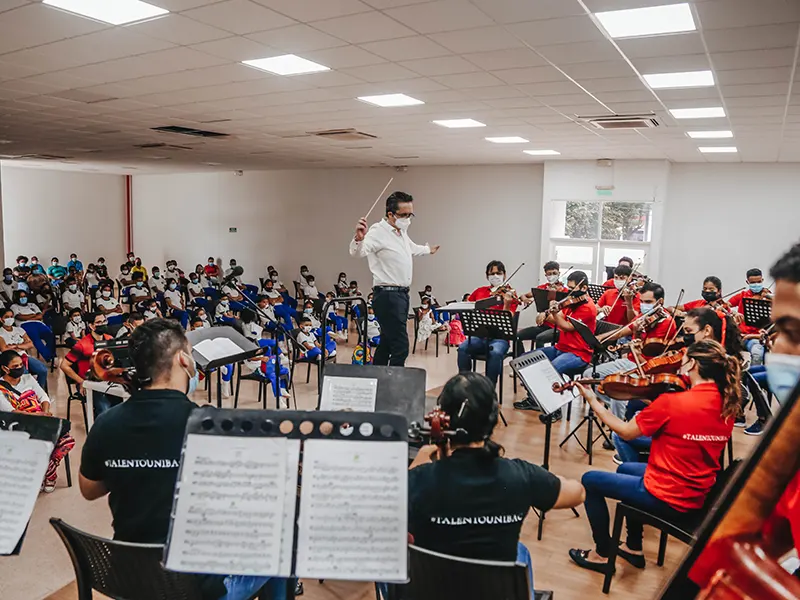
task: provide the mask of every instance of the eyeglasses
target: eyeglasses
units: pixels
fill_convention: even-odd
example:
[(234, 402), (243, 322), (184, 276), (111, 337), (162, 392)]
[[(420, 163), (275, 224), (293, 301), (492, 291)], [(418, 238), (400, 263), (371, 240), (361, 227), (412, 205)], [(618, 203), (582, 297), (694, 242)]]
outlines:
[(412, 212), (410, 213), (403, 214), (395, 213), (395, 217), (398, 218), (414, 218), (416, 214)]

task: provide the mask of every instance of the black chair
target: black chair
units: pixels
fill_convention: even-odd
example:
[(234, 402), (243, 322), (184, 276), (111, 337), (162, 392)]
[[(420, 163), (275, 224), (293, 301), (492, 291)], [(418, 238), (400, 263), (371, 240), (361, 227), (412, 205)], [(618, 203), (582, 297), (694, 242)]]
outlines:
[[(414, 337), (412, 354), (416, 354), (417, 338), (419, 330), (420, 318), (419, 313), (420, 309), (418, 308), (413, 309), (414, 331)], [(439, 349), (440, 343), (439, 338), (440, 334), (447, 334), (446, 330), (440, 328), (432, 332), (431, 336), (435, 336), (435, 355), (437, 359), (439, 356)], [(430, 338), (425, 340), (425, 350), (427, 352)], [(450, 354), (450, 345), (446, 343), (447, 353)]]
[(669, 522), (655, 515), (622, 502), (617, 505), (611, 539), (610, 551), (602, 589), (604, 594), (609, 594), (613, 576), (615, 572), (617, 553), (621, 541), (623, 520), (628, 519), (633, 519), (644, 525), (654, 527), (660, 531), (659, 548), (657, 562), (657, 566), (663, 566), (668, 538), (672, 536), (685, 544), (690, 545), (695, 541), (697, 532), (703, 520), (721, 494), (730, 479), (742, 461), (737, 460), (731, 462), (727, 468), (721, 470), (714, 485), (706, 498), (702, 509), (694, 511), (678, 523)]
[[(310, 382), (310, 376), (312, 365), (316, 365), (318, 376), (318, 387), (321, 389), (322, 382), (321, 377), (321, 361), (314, 359), (300, 358), (304, 350), (297, 340), (297, 336), (301, 330), (294, 329), (289, 332), (288, 339), (292, 349), (291, 355), (290, 366), (289, 384), (294, 386), (294, 369), (296, 364), (308, 364), (306, 384)], [(325, 362), (335, 362), (336, 359), (325, 353)], [(324, 344), (324, 339), (319, 343)], [(323, 329), (323, 335), (327, 334)]]
[[(518, 326), (519, 313), (515, 313), (512, 317), (513, 334), (508, 338), (497, 338), (500, 339), (506, 339), (509, 343), (509, 349), (504, 358), (501, 368), (499, 379), (499, 391), (498, 398), (501, 408), (503, 404), (504, 374), (505, 358), (510, 358), (513, 360), (516, 356), (517, 341), (516, 334)], [(472, 361), (472, 371), (476, 370), (478, 361), (486, 361), (488, 358), (488, 345), (486, 352), (469, 354)], [(469, 329), (468, 320), (470, 318), (470, 312), (462, 313), (462, 320), (468, 340), (472, 337), (477, 337), (468, 334)], [(517, 379), (515, 375), (513, 379), (513, 388), (515, 395), (517, 391)], [(505, 424), (505, 419), (501, 414), (501, 418)]]
[(74, 401), (78, 401), (81, 403), (83, 414), (85, 430), (88, 434), (88, 421), (86, 405), (86, 397), (81, 392), (76, 383), (64, 374), (68, 392), (66, 416), (66, 420), (70, 421), (70, 413), (71, 403)]
[[(513, 562), (487, 561), (461, 558), (442, 554), (409, 545), (409, 584), (389, 587), (389, 600), (463, 600), (467, 598), (474, 598), (498, 600), (531, 600), (531, 594), (527, 566)], [(534, 600), (553, 600), (553, 593), (549, 591), (536, 591)]]
[(237, 371), (236, 376), (236, 386), (234, 396), (234, 408), (238, 408), (238, 403), (241, 381), (255, 381), (258, 385), (258, 395), (257, 402), (262, 403), (263, 409), (266, 410), (267, 397), (269, 381), (264, 377), (260, 375), (258, 371), (243, 375), (242, 372), (242, 362), (236, 364)]

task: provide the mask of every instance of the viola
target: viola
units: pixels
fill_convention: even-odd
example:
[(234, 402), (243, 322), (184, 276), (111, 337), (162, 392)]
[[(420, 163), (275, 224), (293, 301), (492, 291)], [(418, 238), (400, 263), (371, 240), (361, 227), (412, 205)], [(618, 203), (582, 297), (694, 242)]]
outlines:
[(466, 431), (460, 428), (456, 429), (451, 429), (451, 416), (445, 413), (440, 407), (436, 407), (424, 417), (424, 423), (412, 422), (409, 427), (409, 441), (427, 444), (434, 444), (442, 447), (446, 446), (449, 439), (457, 435), (466, 433)]
[(644, 377), (622, 373), (610, 375), (602, 379), (579, 379), (561, 384), (557, 383), (553, 384), (553, 392), (562, 393), (578, 384), (587, 385), (597, 384), (600, 392), (614, 399), (623, 401), (634, 400), (652, 400), (665, 393), (680, 391), (685, 391), (688, 387), (685, 381), (679, 376), (671, 374), (645, 375)]
[(680, 367), (685, 353), (685, 349), (667, 352), (662, 355), (647, 361), (641, 367), (644, 373), (649, 375), (668, 374), (676, 374)]

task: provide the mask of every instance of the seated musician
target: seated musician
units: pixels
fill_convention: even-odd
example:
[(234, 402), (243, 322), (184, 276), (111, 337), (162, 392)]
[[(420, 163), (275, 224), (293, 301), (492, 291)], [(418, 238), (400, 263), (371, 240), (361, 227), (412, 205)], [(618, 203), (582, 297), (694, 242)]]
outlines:
[[(634, 439), (643, 435), (651, 436), (653, 441), (648, 463), (626, 463), (619, 466), (616, 473), (589, 471), (581, 478), (586, 492), (585, 507), (595, 545), (593, 550), (570, 549), (569, 556), (580, 567), (601, 572), (605, 570), (610, 544), (608, 498), (616, 499), (656, 515), (670, 522), (680, 522), (699, 515), (720, 470), (720, 458), (732, 434), (734, 418), (741, 408), (740, 365), (737, 357), (729, 356), (722, 345), (712, 340), (701, 340), (689, 346), (682, 359), (680, 373), (689, 377), (690, 389), (684, 392), (662, 394), (632, 420), (625, 422), (612, 414), (589, 388), (579, 387), (581, 393), (601, 420), (622, 439)], [(627, 525), (627, 541), (619, 548), (619, 556), (637, 568), (644, 568), (645, 560), (642, 550), (642, 524), (629, 521)]]
[[(634, 262), (632, 258), (624, 256), (619, 259), (617, 266), (628, 266), (632, 270), (634, 266)], [(602, 287), (611, 289), (615, 288), (614, 277), (613, 277), (603, 283)]]
[[(722, 283), (719, 277), (713, 276), (709, 276), (704, 279), (701, 299), (688, 302), (682, 305), (678, 305), (674, 310), (675, 314), (679, 315), (695, 308), (709, 307), (714, 309), (723, 308), (728, 305), (722, 299)], [(669, 310), (674, 311), (670, 306)]]
[[(590, 363), (592, 358), (592, 350), (569, 320), (571, 318), (581, 322), (593, 333), (596, 329), (597, 307), (588, 294), (587, 275), (582, 271), (574, 271), (568, 276), (567, 285), (570, 295), (566, 300), (562, 309), (554, 302), (553, 307), (546, 317), (545, 321), (554, 324), (559, 333), (558, 342), (553, 346), (546, 347), (541, 350), (551, 362), (558, 373), (566, 375), (581, 374)], [(522, 401), (513, 403), (515, 408), (523, 410), (538, 410), (535, 402), (529, 397)], [(561, 419), (562, 414), (560, 409), (550, 415), (540, 415), (540, 419), (544, 422), (548, 419), (555, 422)]]
[[(472, 355), (486, 355), (486, 375), (492, 383), (496, 386), (505, 357), (509, 349), (509, 341), (501, 339), (492, 339), (473, 337), (469, 338), (458, 347), (458, 367), (461, 374), (472, 370)], [(468, 298), (469, 303), (491, 298), (493, 289), (501, 285), (506, 280), (506, 269), (502, 261), (494, 260), (486, 266), (486, 275), (489, 285), (477, 288)], [(515, 313), (520, 304), (509, 291), (502, 295), (502, 303), (492, 307), (490, 310), (503, 310)]]
[(514, 561), (531, 564), (529, 552), (519, 541), (521, 526), (531, 506), (541, 511), (574, 507), (584, 500), (584, 491), (577, 481), (561, 478), (536, 465), (521, 459), (502, 458), (503, 448), (490, 438), (498, 420), (498, 401), (493, 384), (484, 375), (468, 372), (454, 376), (445, 384), (437, 403), (451, 419), (450, 428), (463, 430), (463, 434), (453, 437), (441, 448), (435, 445), (423, 447), (410, 467), (408, 485), (409, 532), (417, 546), (440, 553), (467, 558), (497, 561)]
[(634, 320), (640, 311), (640, 297), (633, 287), (632, 269), (623, 263), (615, 268), (613, 282), (615, 287), (607, 290), (600, 298), (597, 304), (598, 309), (605, 315), (605, 321), (612, 324), (623, 326)]
[[(641, 317), (636, 319), (628, 325), (612, 332), (600, 339), (604, 342), (630, 337), (643, 343), (649, 340), (661, 339), (667, 342), (678, 333), (674, 320), (663, 308), (665, 296), (663, 287), (655, 283), (646, 283), (640, 293), (640, 303)], [(625, 357), (598, 365), (596, 371), (597, 376), (601, 378), (614, 374), (633, 370), (638, 368), (632, 351)], [(628, 402), (611, 399), (599, 393), (600, 398), (610, 404), (611, 412), (620, 419), (624, 419)], [(590, 367), (582, 373), (585, 378), (591, 378), (594, 370)], [(641, 352), (642, 359), (656, 358)], [(645, 319), (648, 315), (652, 315), (654, 319)], [(617, 267), (624, 269), (628, 267)]]
[[(523, 354), (524, 349), (522, 341), (534, 341), (532, 350), (544, 347), (548, 343), (552, 344), (555, 340), (555, 332), (554, 325), (545, 321), (546, 314), (542, 313), (537, 315), (536, 326), (523, 328), (517, 332), (517, 355)], [(537, 289), (547, 290), (557, 292), (566, 292), (568, 291), (560, 279), (560, 264), (555, 261), (548, 261), (543, 267), (546, 283), (537, 286)], [(534, 295), (530, 292), (524, 295), (526, 299), (532, 299)]]
[(756, 327), (746, 324), (744, 320), (744, 298), (751, 298), (765, 300), (771, 300), (772, 295), (769, 289), (764, 286), (763, 274), (760, 269), (755, 268), (747, 271), (746, 275), (747, 289), (733, 296), (729, 301), (730, 306), (737, 310), (737, 317), (745, 348), (751, 355), (751, 365), (755, 366), (762, 365), (764, 360), (765, 348), (761, 342), (762, 330)]

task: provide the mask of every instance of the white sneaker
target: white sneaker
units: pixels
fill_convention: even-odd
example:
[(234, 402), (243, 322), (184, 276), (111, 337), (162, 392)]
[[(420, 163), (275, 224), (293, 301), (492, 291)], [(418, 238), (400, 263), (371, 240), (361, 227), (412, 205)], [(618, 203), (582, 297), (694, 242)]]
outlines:
[(289, 409), (289, 402), (288, 398), (284, 397), (281, 397), (279, 401), (279, 406), (280, 404), (281, 409)]
[(222, 387), (222, 394), (224, 398), (230, 398), (232, 395), (232, 382), (224, 382), (223, 380)]
[(334, 349), (334, 351), (327, 354), (328, 359), (329, 358), (332, 358), (336, 356), (336, 352)]
[(49, 483), (47, 482), (42, 485), (41, 491), (48, 494), (54, 492), (55, 488), (55, 482), (51, 482)]
[(345, 333), (341, 332), (338, 335), (338, 340), (342, 342), (347, 342), (348, 338), (348, 337)]

